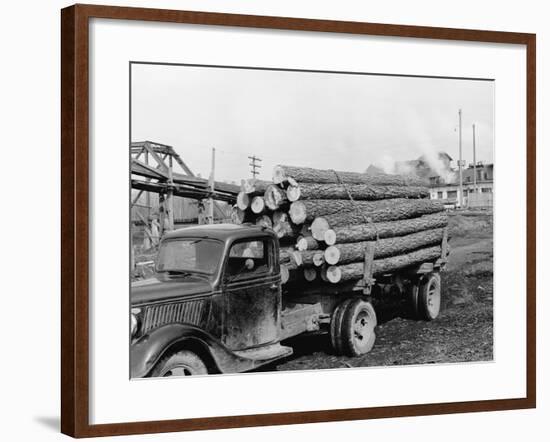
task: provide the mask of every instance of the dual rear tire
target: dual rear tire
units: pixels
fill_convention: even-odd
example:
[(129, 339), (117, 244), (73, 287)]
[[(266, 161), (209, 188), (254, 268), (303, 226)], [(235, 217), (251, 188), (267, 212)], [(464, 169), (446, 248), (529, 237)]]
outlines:
[(352, 356), (358, 356), (369, 352), (374, 345), (376, 337), (374, 330), (377, 324), (376, 315), (372, 304), (359, 298), (349, 298), (340, 303), (333, 312), (330, 327), (330, 333), (331, 343), (333, 348), (337, 354)]
[(436, 319), (439, 314), (441, 306), (441, 279), (439, 273), (428, 273), (412, 284), (410, 288), (410, 299), (411, 307), (414, 317), (428, 321)]

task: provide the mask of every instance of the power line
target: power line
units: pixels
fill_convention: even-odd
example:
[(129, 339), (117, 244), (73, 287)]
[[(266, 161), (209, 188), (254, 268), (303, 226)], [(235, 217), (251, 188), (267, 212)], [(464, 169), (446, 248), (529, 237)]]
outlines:
[(248, 156), (248, 158), (252, 161), (248, 164), (251, 166), (251, 171), (253, 178), (257, 178), (256, 177), (259, 173), (260, 172), (256, 170), (261, 168), (261, 164), (257, 164), (262, 161), (262, 160), (254, 155), (252, 156)]

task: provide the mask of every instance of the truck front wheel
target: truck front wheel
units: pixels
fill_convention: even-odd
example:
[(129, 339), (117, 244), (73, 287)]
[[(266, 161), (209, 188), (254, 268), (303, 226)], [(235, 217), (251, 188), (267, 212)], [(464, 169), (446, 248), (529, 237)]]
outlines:
[(377, 324), (376, 315), (374, 309), (370, 303), (361, 299), (349, 299), (341, 303), (335, 310), (331, 322), (331, 339), (335, 351), (339, 354), (344, 354), (350, 356), (357, 356), (368, 353), (373, 347), (375, 340), (375, 334), (374, 329)]
[(208, 370), (205, 364), (199, 356), (188, 350), (182, 350), (175, 353), (170, 354), (162, 358), (151, 372), (151, 377), (189, 376), (200, 375), (204, 375), (208, 374)]

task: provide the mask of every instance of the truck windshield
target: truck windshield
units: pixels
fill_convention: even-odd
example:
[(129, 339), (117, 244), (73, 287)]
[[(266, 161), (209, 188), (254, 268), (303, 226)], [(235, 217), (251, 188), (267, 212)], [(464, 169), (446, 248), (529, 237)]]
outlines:
[(215, 240), (195, 238), (196, 239), (180, 239), (170, 240), (163, 243), (160, 248), (157, 260), (156, 268), (157, 272), (197, 272), (212, 275), (218, 267), (223, 253), (223, 243)]

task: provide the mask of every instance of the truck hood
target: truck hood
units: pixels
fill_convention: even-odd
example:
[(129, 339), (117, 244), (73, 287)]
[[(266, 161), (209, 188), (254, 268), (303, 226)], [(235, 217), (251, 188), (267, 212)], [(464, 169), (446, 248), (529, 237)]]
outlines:
[(165, 277), (157, 276), (152, 278), (132, 283), (131, 290), (131, 304), (136, 306), (152, 302), (167, 301), (185, 297), (204, 294), (207, 295), (213, 291), (213, 287), (210, 281), (204, 278), (198, 276), (176, 277)]

